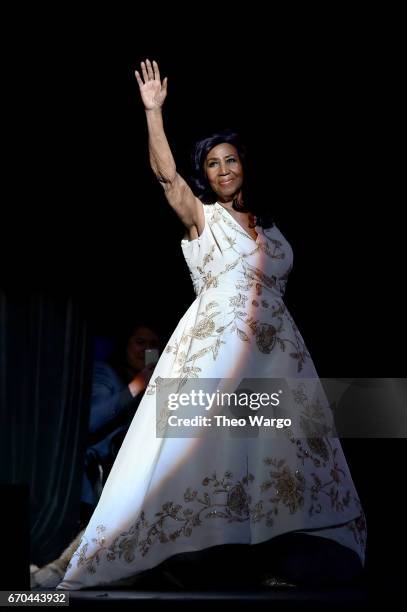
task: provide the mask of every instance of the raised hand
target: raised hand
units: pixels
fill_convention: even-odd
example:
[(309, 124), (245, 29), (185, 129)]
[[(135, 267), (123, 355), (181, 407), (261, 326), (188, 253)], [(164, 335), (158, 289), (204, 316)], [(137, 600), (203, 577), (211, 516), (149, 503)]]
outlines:
[(141, 66), (142, 78), (136, 69), (135, 74), (140, 90), (140, 94), (146, 110), (154, 110), (162, 107), (167, 94), (167, 76), (161, 84), (160, 74), (157, 62), (153, 61), (152, 64), (148, 59), (144, 62), (141, 62)]

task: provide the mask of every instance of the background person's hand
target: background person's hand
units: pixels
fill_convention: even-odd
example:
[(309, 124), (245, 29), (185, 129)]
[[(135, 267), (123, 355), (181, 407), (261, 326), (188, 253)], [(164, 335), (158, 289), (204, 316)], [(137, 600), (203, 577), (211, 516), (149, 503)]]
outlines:
[(156, 365), (155, 363), (150, 363), (143, 368), (132, 380), (128, 385), (131, 393), (135, 397), (139, 392), (144, 392), (150, 380)]
[(139, 374), (142, 378), (145, 383), (146, 388), (151, 378), (153, 372), (156, 366), (156, 363), (150, 363), (144, 367)]
[(140, 90), (140, 94), (146, 110), (151, 110), (158, 109), (162, 107), (167, 94), (167, 76), (161, 84), (160, 74), (157, 62), (153, 61), (152, 64), (148, 59), (144, 62), (141, 62), (141, 66), (142, 78), (136, 69), (135, 74)]

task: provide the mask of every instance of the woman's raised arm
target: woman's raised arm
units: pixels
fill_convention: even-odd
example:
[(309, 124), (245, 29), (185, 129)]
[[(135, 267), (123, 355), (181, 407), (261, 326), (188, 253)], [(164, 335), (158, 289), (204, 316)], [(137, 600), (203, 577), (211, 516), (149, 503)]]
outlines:
[(190, 233), (190, 237), (194, 237), (194, 227), (200, 236), (205, 223), (202, 204), (194, 194), (184, 179), (178, 174), (175, 163), (164, 129), (162, 114), (162, 109), (167, 93), (167, 77), (161, 82), (159, 68), (157, 62), (147, 60), (141, 63), (141, 74), (135, 70), (135, 75), (138, 83), (142, 100), (145, 108), (148, 130), (150, 165), (155, 175), (165, 190), (165, 194), (169, 203)]

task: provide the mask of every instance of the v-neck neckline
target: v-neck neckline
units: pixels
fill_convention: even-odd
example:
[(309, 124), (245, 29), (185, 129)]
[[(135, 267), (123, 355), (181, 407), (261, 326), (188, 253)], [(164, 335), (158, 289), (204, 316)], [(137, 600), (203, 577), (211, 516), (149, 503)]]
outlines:
[(235, 218), (227, 209), (217, 202), (215, 204), (223, 210), (248, 237), (251, 240), (256, 244), (258, 244), (259, 239), (260, 235), (259, 231), (257, 231), (258, 226), (256, 224), (255, 228), (257, 233), (257, 237), (256, 239), (252, 237), (240, 223)]

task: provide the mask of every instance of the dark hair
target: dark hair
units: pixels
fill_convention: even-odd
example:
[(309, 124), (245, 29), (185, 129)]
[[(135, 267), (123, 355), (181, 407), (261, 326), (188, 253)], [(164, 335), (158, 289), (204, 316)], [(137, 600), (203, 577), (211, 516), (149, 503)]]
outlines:
[(158, 336), (161, 352), (162, 346), (162, 335), (161, 330), (155, 321), (151, 321), (148, 317), (141, 317), (138, 319), (130, 322), (126, 321), (122, 323), (115, 336), (115, 347), (108, 359), (107, 362), (119, 375), (125, 382), (131, 378), (127, 370), (128, 366), (127, 361), (127, 352), (128, 342), (136, 330), (145, 327), (154, 332)]
[(243, 205), (239, 205), (235, 199), (233, 203), (233, 207), (236, 211), (243, 212), (250, 212), (256, 216), (257, 224), (264, 228), (270, 228), (274, 223), (274, 218), (264, 203), (264, 199), (257, 194), (254, 188), (253, 173), (250, 168), (247, 157), (247, 148), (243, 143), (240, 136), (237, 132), (228, 129), (214, 134), (198, 141), (194, 146), (192, 153), (192, 158), (193, 174), (191, 178), (194, 190), (200, 200), (205, 204), (214, 204), (217, 200), (217, 196), (210, 186), (206, 173), (205, 164), (206, 158), (209, 151), (219, 144), (228, 143), (234, 146), (237, 151), (244, 170), (244, 186), (242, 187), (243, 201)]

